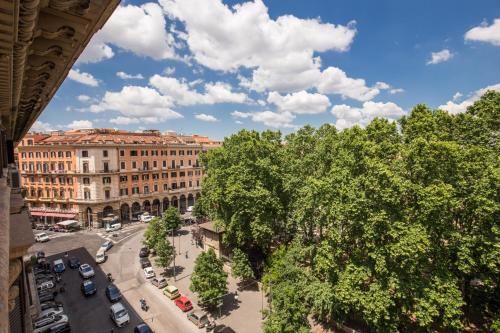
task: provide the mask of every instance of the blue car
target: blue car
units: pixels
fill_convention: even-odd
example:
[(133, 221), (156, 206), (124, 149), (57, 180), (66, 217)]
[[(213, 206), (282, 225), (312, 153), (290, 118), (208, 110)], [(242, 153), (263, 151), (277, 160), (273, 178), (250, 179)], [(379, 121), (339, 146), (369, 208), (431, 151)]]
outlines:
[(146, 324), (144, 323), (142, 323), (135, 327), (134, 332), (135, 333), (153, 333), (153, 332), (150, 327)]
[(89, 296), (95, 294), (97, 291), (96, 287), (93, 281), (89, 280), (84, 280), (82, 283), (81, 288), (82, 292), (84, 295), (85, 296)]
[(55, 273), (61, 273), (65, 271), (65, 267), (64, 263), (62, 259), (58, 259), (53, 262), (53, 269)]

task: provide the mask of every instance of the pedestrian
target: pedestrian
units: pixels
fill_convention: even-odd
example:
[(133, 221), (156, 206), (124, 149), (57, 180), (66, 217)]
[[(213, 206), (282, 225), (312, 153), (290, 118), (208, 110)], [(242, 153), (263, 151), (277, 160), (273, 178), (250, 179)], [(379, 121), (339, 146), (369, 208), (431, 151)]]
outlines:
[(186, 260), (188, 257), (188, 251), (186, 251), (185, 256)]
[(66, 259), (67, 258), (69, 254), (68, 253), (66, 250), (65, 255)]
[(234, 300), (236, 305), (238, 302), (238, 297), (239, 299), (238, 294), (238, 293), (239, 292), (235, 291)]

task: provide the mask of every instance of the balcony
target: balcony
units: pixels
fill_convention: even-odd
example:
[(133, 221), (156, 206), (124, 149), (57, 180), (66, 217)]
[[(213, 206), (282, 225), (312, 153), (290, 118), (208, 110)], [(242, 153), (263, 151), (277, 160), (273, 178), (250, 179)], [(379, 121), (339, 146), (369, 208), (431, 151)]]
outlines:
[(119, 195), (118, 197), (102, 198), (94, 198), (90, 199), (82, 198), (78, 198), (74, 200), (77, 203), (97, 203), (110, 202), (119, 201), (120, 199)]

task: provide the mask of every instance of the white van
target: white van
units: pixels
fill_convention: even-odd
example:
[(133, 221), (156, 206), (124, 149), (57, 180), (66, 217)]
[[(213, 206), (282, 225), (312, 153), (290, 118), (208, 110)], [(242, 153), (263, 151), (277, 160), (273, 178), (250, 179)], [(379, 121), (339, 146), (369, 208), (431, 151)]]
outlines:
[(46, 242), (50, 240), (50, 239), (46, 233), (39, 233), (35, 235), (35, 240), (38, 242)]
[(106, 254), (105, 249), (101, 247), (98, 251), (95, 258), (97, 264), (98, 264), (102, 263), (106, 261)]
[(110, 225), (106, 226), (106, 232), (111, 232), (116, 231), (121, 229), (122, 227), (121, 223), (117, 223)]

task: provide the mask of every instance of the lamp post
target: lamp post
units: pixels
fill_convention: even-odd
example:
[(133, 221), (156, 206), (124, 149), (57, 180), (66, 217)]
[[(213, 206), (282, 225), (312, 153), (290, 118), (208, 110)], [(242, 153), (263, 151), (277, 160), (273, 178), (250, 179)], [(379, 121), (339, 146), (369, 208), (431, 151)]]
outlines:
[(172, 228), (172, 246), (174, 247), (173, 256), (173, 269), (174, 281), (176, 281), (176, 267), (175, 262), (176, 252), (175, 245), (174, 232), (174, 228)]

